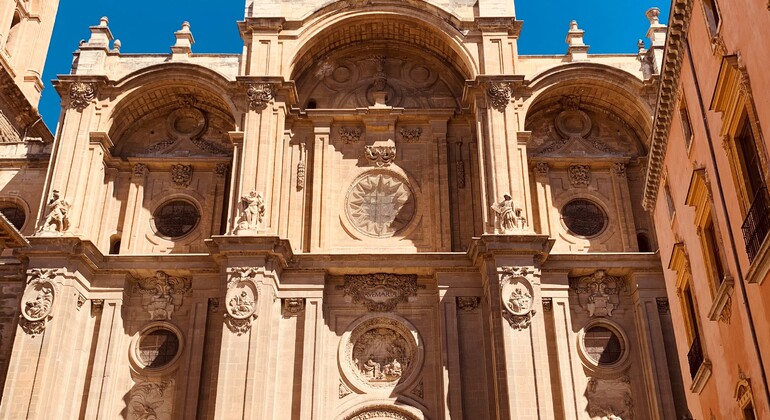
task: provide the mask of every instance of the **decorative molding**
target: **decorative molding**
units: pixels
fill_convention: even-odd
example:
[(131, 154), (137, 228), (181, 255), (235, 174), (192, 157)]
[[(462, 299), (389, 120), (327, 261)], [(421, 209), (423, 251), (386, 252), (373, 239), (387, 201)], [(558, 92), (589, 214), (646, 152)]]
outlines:
[(419, 141), (422, 133), (422, 128), (402, 128), (399, 132), (400, 136), (401, 134), (402, 139), (410, 143), (414, 143)]
[(547, 177), (549, 173), (550, 169), (550, 165), (548, 163), (544, 162), (538, 162), (535, 166), (535, 172), (536, 176), (541, 177)]
[(472, 312), (477, 310), (480, 304), (480, 297), (476, 296), (471, 296), (469, 297), (465, 296), (457, 297), (457, 308), (463, 312)]
[(670, 308), (668, 298), (664, 297), (658, 297), (657, 299), (656, 297), (656, 302), (658, 310), (659, 315), (665, 315), (670, 313)]
[(589, 317), (611, 317), (613, 313), (619, 306), (619, 295), (626, 290), (626, 283), (623, 278), (607, 275), (605, 270), (598, 270), (590, 275), (570, 279), (570, 288), (578, 295), (580, 304), (588, 313)]
[(611, 173), (615, 176), (619, 177), (620, 178), (626, 178), (627, 175), (626, 170), (626, 166), (624, 163), (620, 163), (618, 162), (619, 163), (614, 163), (611, 168)]
[(68, 231), (70, 226), (69, 215), (70, 205), (65, 199), (61, 198), (58, 190), (53, 190), (50, 198), (46, 206), (45, 215), (43, 221), (37, 232), (39, 236), (48, 234), (60, 235)]
[(305, 187), (306, 179), (306, 172), (305, 151), (305, 147), (304, 143), (300, 145), (300, 159), (297, 165), (296, 186), (297, 191), (301, 191)]
[(250, 84), (246, 92), (248, 100), (249, 109), (255, 111), (260, 112), (266, 108), (268, 103), (274, 98), (273, 87), (271, 84)]
[(420, 380), (420, 382), (414, 387), (410, 393), (415, 396), (421, 399), (424, 399), (424, 384), (422, 380)]
[(340, 382), (338, 388), (338, 399), (342, 399), (351, 394), (352, 394), (352, 392), (340, 379)]
[(547, 298), (543, 297), (542, 300), (543, 311), (546, 312), (552, 312), (553, 308), (553, 301), (551, 297)]
[(503, 272), (500, 282), (500, 293), (503, 307), (502, 314), (503, 318), (507, 320), (513, 329), (519, 330), (523, 330), (529, 327), (532, 319), (536, 313), (534, 306), (534, 296), (535, 294), (532, 282), (526, 277), (534, 272), (528, 267), (501, 267)]
[(171, 178), (173, 183), (178, 187), (182, 188), (186, 188), (191, 184), (192, 178), (193, 169), (192, 165), (176, 164), (171, 166)]
[(404, 275), (384, 273), (376, 273), (360, 275), (346, 275), (344, 283), (335, 287), (339, 290), (354, 303), (366, 306), (369, 311), (378, 312), (392, 312), (398, 304), (407, 302), (409, 298), (417, 296), (417, 289), (425, 289), (425, 285), (417, 285), (417, 275)]
[(708, 316), (711, 321), (721, 321), (729, 324), (730, 322), (732, 311), (732, 301), (731, 297), (733, 293), (735, 281), (731, 275), (726, 274), (719, 285), (719, 287), (713, 299), (712, 305), (709, 311)]
[(95, 316), (102, 313), (104, 305), (104, 299), (92, 299), (91, 302), (91, 316)]
[(237, 223), (236, 234), (246, 234), (256, 232), (258, 226), (262, 221), (266, 211), (262, 195), (252, 190), (248, 195), (242, 196), (240, 201), (241, 213)]
[(80, 311), (82, 307), (85, 303), (87, 300), (85, 296), (83, 294), (79, 293), (78, 292), (77, 305), (77, 310)]
[(225, 163), (219, 163), (215, 165), (214, 172), (217, 177), (224, 178), (227, 174), (230, 168), (230, 165)]
[(704, 359), (695, 376), (692, 381), (690, 387), (690, 391), (693, 393), (700, 394), (703, 389), (711, 376), (712, 372), (712, 365), (709, 359)]
[(282, 301), (283, 312), (285, 317), (289, 317), (298, 316), (305, 311), (305, 298), (283, 298)]
[(183, 302), (183, 296), (191, 292), (192, 284), (189, 278), (183, 277), (169, 276), (165, 271), (156, 271), (155, 275), (151, 277), (140, 278), (135, 280), (135, 291), (144, 296), (143, 301), (143, 307), (147, 310), (150, 315), (151, 320), (170, 320), (174, 312)]
[(95, 84), (87, 82), (75, 82), (71, 84), (69, 92), (69, 107), (81, 112), (96, 98), (96, 88)]
[(225, 298), (226, 306), (225, 322), (228, 328), (234, 333), (239, 336), (249, 331), (253, 320), (257, 317), (256, 313), (259, 295), (256, 283), (257, 276), (264, 273), (263, 268), (253, 267), (234, 267), (230, 269), (230, 277), (227, 284), (227, 290)]
[(148, 167), (144, 164), (140, 163), (138, 163), (133, 166), (132, 173), (132, 177), (137, 178), (143, 179), (148, 173), (149, 171)]
[(343, 127), (338, 130), (339, 137), (342, 139), (345, 144), (348, 144), (361, 141), (363, 134), (361, 128), (349, 128)]
[(510, 83), (504, 82), (498, 83), (490, 83), (487, 89), (487, 93), (489, 106), (500, 112), (504, 112), (511, 100), (512, 96), (512, 88)]
[(377, 167), (386, 167), (392, 164), (396, 157), (396, 146), (375, 146), (367, 145), (364, 149), (364, 156), (368, 161)]
[(590, 185), (591, 176), (590, 165), (571, 165), (568, 170), (569, 178), (570, 182), (573, 187), (586, 187)]

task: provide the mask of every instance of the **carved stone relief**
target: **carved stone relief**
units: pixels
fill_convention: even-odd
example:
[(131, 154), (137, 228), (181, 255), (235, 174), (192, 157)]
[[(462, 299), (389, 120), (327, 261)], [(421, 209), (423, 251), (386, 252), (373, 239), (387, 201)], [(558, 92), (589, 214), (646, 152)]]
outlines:
[(132, 174), (134, 178), (142, 179), (146, 176), (149, 171), (148, 167), (144, 164), (140, 163), (138, 163), (134, 165)]
[(235, 267), (231, 269), (230, 276), (227, 286), (227, 292), (225, 298), (225, 303), (226, 309), (225, 320), (226, 324), (231, 331), (237, 335), (241, 335), (249, 331), (251, 327), (252, 320), (256, 318), (256, 314), (258, 299), (258, 292), (255, 279), (262, 271), (260, 269), (252, 267)]
[(284, 316), (288, 317), (297, 316), (304, 312), (305, 308), (305, 298), (285, 298), (282, 300)]
[(424, 397), (424, 384), (422, 380), (412, 389), (411, 394), (421, 399), (425, 398)]
[(157, 381), (151, 380), (140, 382), (132, 388), (128, 405), (129, 411), (129, 419), (134, 420), (162, 420), (171, 419), (173, 400), (170, 396), (173, 395), (175, 383), (173, 379), (163, 378)]
[(346, 128), (344, 127), (339, 129), (338, 133), (341, 140), (346, 144), (348, 144), (356, 142), (361, 141), (363, 134), (361, 128)]
[(77, 309), (78, 311), (81, 310), (81, 309), (87, 300), (85, 296), (79, 293), (78, 296), (77, 305)]
[(501, 296), (503, 307), (503, 316), (510, 324), (514, 328), (518, 330), (523, 330), (530, 326), (532, 317), (537, 313), (534, 307), (534, 291), (531, 281), (526, 277), (531, 273), (530, 269), (518, 267), (502, 267), (503, 273), (500, 284), (501, 290)]
[(384, 420), (388, 419), (397, 420), (414, 420), (413, 416), (408, 416), (402, 413), (393, 410), (393, 409), (385, 407), (380, 407), (378, 408), (373, 408), (358, 414), (345, 418), (345, 420)]
[(535, 165), (535, 174), (540, 177), (547, 177), (549, 173), (550, 169), (550, 167), (548, 163), (544, 162), (540, 162)]
[(136, 279), (135, 284), (135, 289), (139, 294), (143, 295), (143, 306), (149, 313), (152, 320), (170, 320), (175, 310), (183, 304), (183, 296), (191, 292), (191, 279), (184, 277), (169, 276), (166, 272), (160, 271), (156, 271), (155, 276)]
[(490, 83), (487, 89), (487, 95), (489, 99), (489, 106), (500, 112), (504, 112), (512, 97), (512, 89), (510, 83)]
[(242, 196), (240, 201), (241, 213), (237, 223), (236, 234), (242, 235), (245, 234), (255, 233), (264, 216), (266, 210), (263, 199), (261, 194), (255, 191), (251, 191), (248, 195)]
[(57, 290), (54, 282), (55, 278), (59, 275), (60, 271), (56, 269), (34, 269), (29, 272), (28, 283), (21, 300), (21, 327), (27, 334), (34, 335), (42, 334), (46, 326), (46, 322), (53, 317), (52, 311)]
[(614, 310), (618, 309), (619, 303), (619, 297), (620, 293), (626, 290), (626, 284), (623, 278), (607, 275), (605, 270), (598, 270), (591, 275), (577, 278), (570, 278), (570, 284), (571, 288), (578, 296), (581, 306), (587, 310), (590, 317), (611, 317)]
[(341, 380), (338, 387), (338, 399), (342, 399), (351, 394), (352, 392)]
[(396, 146), (376, 146), (368, 145), (364, 147), (364, 156), (370, 163), (377, 167), (386, 167), (392, 164), (396, 157)]
[(250, 84), (246, 91), (249, 107), (252, 110), (260, 112), (266, 108), (268, 103), (274, 98), (273, 87), (269, 84)]
[(479, 306), (480, 302), (480, 297), (457, 297), (457, 306), (461, 311), (466, 312), (471, 312), (477, 310)]
[(214, 172), (217, 177), (225, 177), (227, 174), (230, 168), (229, 164), (223, 163), (217, 163), (215, 167)]
[(664, 314), (668, 314), (670, 310), (668, 298), (663, 297), (661, 298), (656, 298), (656, 302), (659, 314), (664, 315)]
[(422, 132), (422, 128), (403, 128), (399, 130), (402, 139), (406, 141), (411, 143), (418, 142), (420, 139)]
[(623, 376), (617, 379), (608, 379), (590, 378), (586, 392), (588, 403), (587, 411), (592, 420), (630, 420), (634, 419), (634, 403), (629, 376)]
[(58, 190), (53, 190), (50, 198), (46, 205), (44, 220), (38, 230), (38, 235), (44, 236), (49, 235), (59, 235), (68, 231), (70, 227), (69, 215), (70, 205), (65, 199), (61, 198)]
[(591, 178), (590, 169), (590, 165), (571, 165), (568, 170), (569, 178), (570, 182), (573, 187), (587, 187), (590, 183)]
[(82, 111), (96, 98), (96, 88), (93, 83), (81, 82), (75, 82), (71, 84), (69, 94), (69, 103), (70, 107), (78, 111)]
[(305, 143), (300, 144), (299, 151), (300, 154), (299, 159), (300, 159), (297, 165), (296, 186), (297, 192), (303, 189), (305, 185), (306, 170), (305, 155), (306, 155), (305, 148)]
[(192, 180), (192, 174), (193, 170), (192, 165), (176, 164), (171, 166), (171, 178), (173, 183), (178, 187), (183, 188), (187, 188), (190, 184)]
[(417, 332), (411, 327), (396, 319), (388, 317), (372, 317), (361, 322), (348, 334), (344, 335), (341, 344), (339, 356), (343, 374), (353, 386), (365, 390), (391, 390), (396, 387), (406, 386), (412, 383), (422, 364), (422, 349)]
[(392, 312), (398, 304), (407, 302), (409, 298), (417, 296), (417, 290), (424, 287), (417, 284), (417, 275), (403, 275), (383, 273), (360, 275), (347, 275), (343, 284), (337, 286), (337, 290), (341, 290), (353, 303), (365, 305), (369, 311), (378, 312)]
[(611, 168), (611, 173), (616, 176), (620, 178), (625, 178), (626, 176), (626, 165), (623, 163), (614, 163)]
[(408, 225), (413, 218), (416, 211), (414, 194), (406, 181), (395, 173), (382, 171), (372, 171), (364, 174), (355, 180), (347, 193), (346, 204), (346, 215), (351, 224), (360, 232), (370, 237), (381, 238), (392, 237)]
[(498, 233), (505, 234), (509, 234), (517, 231), (524, 230), (527, 226), (527, 221), (523, 214), (523, 209), (519, 207), (518, 203), (514, 202), (509, 194), (505, 193), (502, 201), (491, 206), (492, 209), (496, 215), (496, 229)]

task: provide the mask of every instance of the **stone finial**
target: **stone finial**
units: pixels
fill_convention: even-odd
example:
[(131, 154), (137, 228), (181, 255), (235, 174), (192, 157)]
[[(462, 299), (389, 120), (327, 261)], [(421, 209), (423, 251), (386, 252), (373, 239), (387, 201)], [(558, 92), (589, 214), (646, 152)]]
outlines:
[(173, 56), (182, 55), (188, 55), (192, 53), (191, 47), (195, 42), (191, 31), (189, 22), (183, 22), (180, 30), (174, 33), (176, 40), (175, 44), (171, 48)]
[(646, 35), (646, 36), (651, 42), (651, 47), (661, 47), (665, 46), (665, 42), (667, 29), (666, 25), (660, 23), (660, 8), (654, 7), (647, 10), (645, 14), (650, 23), (650, 26)]
[(637, 46), (638, 52), (640, 55), (645, 53), (646, 51), (644, 41), (641, 39), (640, 38), (637, 42)]
[(112, 34), (108, 26), (109, 22), (108, 18), (106, 16), (101, 18), (99, 24), (95, 26), (91, 26), (90, 28), (91, 35), (87, 43), (83, 44), (83, 46), (107, 49), (109, 48), (109, 42), (113, 40)]
[(113, 43), (113, 47), (112, 52), (116, 53), (120, 53), (120, 51), (122, 44), (120, 40), (116, 39)]
[(571, 57), (571, 61), (581, 61), (589, 59), (587, 55), (589, 48), (589, 46), (584, 43), (584, 35), (585, 31), (579, 28), (576, 21), (572, 20), (570, 24), (570, 28), (567, 34), (565, 41), (568, 45), (568, 50), (567, 54)]

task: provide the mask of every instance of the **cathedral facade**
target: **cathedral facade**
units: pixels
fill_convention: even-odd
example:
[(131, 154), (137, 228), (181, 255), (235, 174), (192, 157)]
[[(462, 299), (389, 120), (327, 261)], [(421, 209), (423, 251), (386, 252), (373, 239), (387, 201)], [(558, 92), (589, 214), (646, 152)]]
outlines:
[(104, 17), (76, 51), (72, 71), (54, 81), (64, 106), (55, 139), (20, 138), (0, 144), (3, 263), (0, 363), (3, 383), (1, 419), (409, 419), (676, 419), (688, 414), (677, 351), (652, 217), (642, 206), (646, 165), (667, 29), (655, 8), (649, 11), (648, 49), (642, 42), (636, 55), (591, 55), (576, 22), (569, 26), (565, 56), (522, 56), (516, 49), (523, 22), (516, 19), (512, 0), (385, 0), (315, 1), (264, 0), (246, 3), (245, 19), (237, 24), (244, 41), (244, 54), (195, 54), (191, 25), (183, 23), (169, 54), (123, 54)]

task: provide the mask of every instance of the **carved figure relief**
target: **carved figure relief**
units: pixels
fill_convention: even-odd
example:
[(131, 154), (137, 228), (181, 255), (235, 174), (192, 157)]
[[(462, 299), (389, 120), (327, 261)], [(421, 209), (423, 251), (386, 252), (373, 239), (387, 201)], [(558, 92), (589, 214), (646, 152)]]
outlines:
[(65, 199), (61, 198), (58, 190), (53, 190), (50, 198), (46, 206), (46, 211), (43, 223), (38, 230), (38, 234), (61, 234), (67, 232), (70, 226), (69, 215), (70, 204)]
[(573, 187), (587, 187), (590, 183), (590, 165), (571, 165), (568, 170), (569, 178), (570, 182)]
[(132, 388), (130, 399), (128, 405), (130, 415), (129, 418), (133, 420), (163, 420), (171, 418), (173, 399), (168, 396), (173, 395), (174, 383), (173, 379), (164, 378), (158, 381), (144, 381), (137, 384)]
[(340, 350), (340, 363), (344, 368), (343, 373), (354, 386), (359, 386), (371, 390), (384, 390), (411, 383), (417, 374), (422, 362), (422, 349), (418, 348), (419, 336), (405, 324), (393, 318), (387, 317), (374, 317), (360, 323), (348, 335), (344, 335)]
[(337, 290), (342, 290), (345, 296), (349, 298), (353, 303), (365, 305), (369, 311), (380, 312), (392, 312), (398, 304), (407, 302), (409, 298), (417, 296), (417, 290), (424, 287), (417, 284), (417, 275), (403, 275), (383, 273), (360, 275), (347, 275), (343, 284), (337, 286)]
[(227, 292), (225, 298), (226, 315), (225, 313), (226, 324), (230, 330), (238, 335), (241, 335), (249, 331), (251, 327), (252, 320), (256, 318), (256, 314), (258, 299), (258, 293), (255, 281), (256, 276), (261, 273), (261, 269), (250, 267), (236, 267), (231, 270), (230, 278), (227, 285)]
[(236, 233), (241, 235), (245, 232), (255, 232), (262, 221), (265, 214), (265, 206), (261, 194), (255, 191), (251, 191), (249, 194), (241, 197), (241, 215), (238, 221)]
[(75, 82), (71, 84), (69, 94), (69, 103), (70, 107), (78, 111), (82, 111), (96, 98), (96, 89), (94, 83), (80, 82)]
[(526, 329), (530, 326), (532, 317), (537, 313), (533, 308), (534, 298), (534, 290), (531, 282), (528, 280), (527, 275), (532, 273), (529, 269), (518, 267), (502, 267), (503, 275), (500, 282), (501, 292), (501, 298), (503, 301), (503, 316), (510, 324), (514, 328), (518, 330)]
[(176, 164), (171, 166), (171, 178), (173, 183), (178, 187), (183, 188), (187, 188), (190, 184), (192, 180), (192, 174), (193, 170), (192, 165)]
[(627, 289), (623, 278), (607, 275), (605, 270), (598, 270), (591, 275), (570, 279), (570, 285), (573, 291), (578, 294), (580, 304), (587, 310), (590, 317), (611, 317), (613, 312), (619, 305), (619, 294)]
[(527, 224), (526, 218), (523, 215), (523, 210), (519, 207), (517, 203), (513, 201), (510, 195), (506, 193), (503, 200), (499, 203), (495, 204), (491, 207), (497, 217), (496, 229), (498, 233), (506, 234), (526, 229)]
[(413, 192), (406, 182), (395, 173), (380, 171), (373, 171), (366, 173), (355, 180), (347, 193), (346, 204), (346, 215), (351, 224), (360, 232), (370, 237), (383, 238), (394, 236), (411, 222), (414, 216), (416, 208)]
[(249, 107), (252, 110), (260, 112), (266, 108), (268, 103), (274, 98), (273, 87), (269, 84), (250, 84), (246, 91)]
[(184, 277), (169, 276), (166, 272), (160, 271), (156, 271), (155, 276), (136, 279), (135, 286), (136, 290), (143, 296), (143, 306), (149, 313), (152, 320), (170, 320), (176, 308), (182, 305), (183, 296), (190, 293), (191, 289), (191, 279)]
[(610, 379), (590, 378), (586, 392), (588, 400), (587, 411), (592, 420), (629, 420), (634, 419), (634, 403), (629, 376), (623, 376), (617, 379)]
[(367, 145), (364, 149), (364, 156), (368, 161), (377, 167), (386, 167), (391, 165), (395, 159), (396, 155), (396, 146), (375, 146)]
[(487, 89), (487, 95), (489, 99), (489, 105), (494, 109), (500, 112), (504, 112), (512, 97), (512, 89), (510, 83), (490, 83)]
[(21, 300), (21, 327), (27, 334), (34, 335), (42, 334), (46, 326), (46, 322), (52, 318), (52, 314), (56, 290), (56, 285), (53, 280), (59, 275), (59, 270), (53, 269), (34, 269), (30, 271), (27, 286)]

